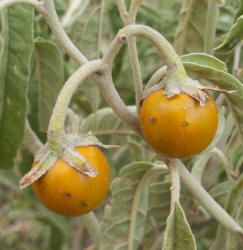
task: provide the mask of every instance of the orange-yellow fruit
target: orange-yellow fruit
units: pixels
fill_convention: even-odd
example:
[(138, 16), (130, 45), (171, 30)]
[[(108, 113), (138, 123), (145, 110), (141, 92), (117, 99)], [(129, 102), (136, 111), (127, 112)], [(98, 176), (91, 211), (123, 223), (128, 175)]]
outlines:
[[(47, 173), (32, 184), (32, 187), (38, 199), (49, 209), (56, 213), (66, 216), (76, 216), (84, 214), (96, 208), (104, 199), (108, 191), (110, 180), (110, 175), (108, 162), (102, 152), (94, 146), (83, 146), (76, 149), (87, 161), (92, 168), (98, 172), (95, 177), (90, 177), (76, 170), (61, 159), (58, 159), (55, 164)], [(32, 167), (38, 163), (34, 162)]]
[(140, 112), (140, 124), (142, 132), (146, 140), (152, 147), (156, 151), (170, 157), (177, 158), (187, 157), (201, 152), (208, 146), (214, 137), (217, 130), (218, 122), (218, 113), (216, 105), (212, 97), (207, 93), (209, 99), (204, 106), (200, 106), (199, 102), (193, 98), (183, 93), (182, 93), (171, 98), (167, 98), (164, 94), (164, 90), (162, 89), (154, 92), (147, 97), (145, 99), (142, 104)]

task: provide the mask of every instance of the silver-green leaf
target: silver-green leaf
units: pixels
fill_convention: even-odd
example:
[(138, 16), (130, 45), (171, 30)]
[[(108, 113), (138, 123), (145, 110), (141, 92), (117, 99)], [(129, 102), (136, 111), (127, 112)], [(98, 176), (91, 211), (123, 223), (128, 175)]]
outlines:
[(243, 15), (239, 16), (234, 24), (231, 28), (222, 44), (221, 44), (214, 50), (218, 53), (219, 53), (223, 54), (232, 52), (242, 40), (243, 38)]
[(190, 62), (185, 62), (183, 63), (187, 71), (214, 84), (220, 88), (227, 90), (234, 90), (236, 93), (226, 93), (225, 96), (234, 118), (235, 124), (240, 135), (243, 144), (243, 112), (242, 108), (243, 102), (243, 84), (237, 79), (230, 74), (209, 65), (201, 64), (200, 65), (200, 61), (192, 61)]
[(154, 167), (152, 163), (146, 162), (137, 162), (128, 165), (120, 170), (119, 177), (115, 178), (111, 184), (111, 188), (112, 196), (111, 205), (107, 205), (105, 209), (104, 223), (102, 224), (100, 249), (105, 250), (120, 250), (131, 249), (136, 250), (142, 242), (145, 228), (145, 221), (148, 209), (148, 200), (149, 182), (154, 173), (161, 171), (160, 168)]
[(167, 220), (167, 225), (164, 238), (163, 246), (162, 250), (184, 250), (186, 249), (195, 250), (197, 249), (194, 236), (187, 221), (183, 210), (180, 204), (177, 201), (175, 208), (169, 216)]

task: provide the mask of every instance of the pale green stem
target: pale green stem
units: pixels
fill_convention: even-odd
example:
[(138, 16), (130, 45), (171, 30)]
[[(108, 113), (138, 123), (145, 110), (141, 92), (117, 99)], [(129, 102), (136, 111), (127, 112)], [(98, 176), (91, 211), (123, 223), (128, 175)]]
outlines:
[(48, 138), (49, 142), (55, 145), (58, 143), (58, 139), (63, 137), (64, 131), (64, 124), (68, 107), (72, 97), (75, 91), (79, 85), (85, 78), (91, 74), (100, 70), (103, 69), (102, 60), (94, 60), (96, 61), (91, 61), (87, 63), (82, 66), (74, 73), (71, 76), (67, 81), (60, 92), (49, 123), (48, 132)]
[(186, 168), (180, 160), (173, 160), (171, 161), (176, 161), (176, 167), (179, 173), (181, 181), (189, 192), (194, 196), (205, 209), (223, 226), (228, 230), (234, 233), (238, 233), (243, 236), (243, 230), (239, 224), (217, 203), (207, 192), (200, 184), (191, 174)]
[(169, 161), (168, 166), (169, 170), (170, 168), (171, 175), (171, 179), (172, 185), (170, 189), (171, 193), (171, 198), (170, 211), (173, 212), (175, 208), (176, 203), (179, 202), (180, 192), (180, 179), (178, 171), (176, 167), (176, 162), (174, 161)]
[(216, 154), (221, 161), (225, 169), (227, 176), (229, 180), (233, 180), (232, 176), (233, 172), (233, 168), (232, 166), (224, 154), (219, 148), (215, 147), (212, 150), (213, 153)]
[(137, 112), (139, 115), (140, 107), (140, 101), (142, 100), (143, 96), (143, 87), (141, 73), (138, 57), (137, 52), (136, 42), (136, 38), (134, 37), (132, 37), (128, 42), (128, 47), (131, 63), (132, 70), (133, 74), (134, 84), (135, 82), (136, 103)]
[(148, 82), (145, 88), (145, 92), (146, 91), (155, 85), (166, 75), (167, 71), (167, 67), (166, 66), (162, 66), (164, 67), (159, 68), (151, 77)]
[[(112, 79), (111, 72), (104, 74), (103, 79), (102, 77), (102, 82), (100, 81), (97, 85), (99, 89), (103, 95), (108, 104), (121, 119), (122, 121), (126, 122), (128, 126), (129, 126), (135, 131), (139, 134), (141, 134), (141, 132), (138, 118), (134, 114), (130, 112), (120, 97), (114, 86)], [(104, 62), (103, 65), (105, 65)]]
[(93, 212), (89, 212), (91, 213), (86, 214), (81, 217), (81, 219), (88, 232), (90, 237), (97, 247), (99, 245), (100, 235), (100, 225), (96, 217)]
[(128, 20), (128, 14), (124, 0), (117, 0), (117, 4), (119, 9), (120, 15), (124, 24), (127, 24)]
[(236, 78), (237, 77), (239, 68), (240, 61), (240, 57), (241, 49), (242, 45), (240, 45), (235, 49), (234, 56), (233, 70), (233, 74)]
[(62, 18), (62, 26), (63, 28), (70, 27), (75, 21), (76, 20), (82, 15), (88, 6), (90, 2), (90, 0), (73, 0), (69, 7), (67, 11)]
[(105, 4), (105, 0), (101, 0), (100, 6), (99, 21), (98, 37), (97, 42), (97, 58), (100, 58), (101, 51), (102, 41), (102, 30), (103, 24), (104, 14)]
[(32, 6), (36, 9), (39, 13), (44, 14), (45, 10), (40, 2), (39, 2), (35, 0), (4, 0), (0, 1), (0, 11), (5, 8), (16, 4), (24, 4)]
[(154, 166), (147, 170), (145, 174), (143, 176), (139, 181), (139, 183), (136, 189), (135, 194), (133, 198), (133, 201), (131, 213), (130, 219), (131, 218), (129, 230), (128, 243), (128, 250), (133, 250), (134, 248), (134, 239), (135, 235), (136, 223), (137, 216), (139, 204), (142, 189), (144, 186), (149, 180), (152, 175), (156, 171), (161, 171), (165, 169), (165, 166), (161, 165), (162, 166)]
[(147, 39), (151, 41), (151, 42), (158, 50), (160, 54), (164, 59), (167, 65), (168, 69), (168, 75), (170, 71), (175, 72), (178, 80), (182, 78), (186, 78), (187, 76), (183, 65), (179, 57), (171, 45), (160, 33), (153, 29), (147, 26), (141, 25), (128, 25), (119, 31), (120, 36), (121, 35), (134, 36), (139, 36)]
[(69, 108), (67, 111), (67, 118), (69, 119), (70, 123), (70, 129), (69, 133), (73, 133), (78, 134), (79, 132), (79, 119), (78, 115), (75, 114), (73, 110)]
[(128, 15), (129, 15), (129, 24), (135, 24), (135, 21), (137, 13), (138, 6), (140, 5), (143, 0), (132, 0)]
[[(109, 74), (112, 74), (109, 72), (107, 77), (107, 74), (98, 75), (98, 74), (93, 75), (93, 78), (97, 84), (97, 85), (101, 91), (107, 102), (112, 108), (117, 115), (129, 126), (137, 132), (140, 133), (139, 121), (137, 117), (129, 111), (124, 103), (121, 99), (118, 93), (113, 84), (112, 79)], [(63, 47), (72, 58), (78, 62), (80, 66), (88, 62), (88, 61), (84, 56), (75, 46), (69, 38), (59, 22), (53, 2), (53, 0), (45, 0), (45, 5), (47, 13), (44, 17), (55, 35), (58, 43)]]
[[(84, 231), (84, 226), (81, 220), (81, 215), (80, 217), (76, 217), (73, 219), (72, 228), (72, 236), (71, 234), (72, 240), (72, 250), (80, 250), (80, 246), (82, 239)], [(67, 247), (66, 250), (70, 249), (70, 247)], [(62, 250), (65, 250), (65, 248), (62, 248)]]
[[(136, 104), (137, 112), (139, 115), (140, 109), (140, 101), (142, 100), (143, 96), (143, 85), (142, 80), (140, 67), (138, 57), (136, 42), (136, 39), (137, 38), (133, 37), (128, 40), (128, 47), (132, 70), (133, 74), (133, 78), (135, 86), (136, 100)], [(124, 23), (125, 24), (135, 24), (136, 16), (138, 7), (142, 0), (132, 0), (130, 8), (128, 15), (128, 22)]]
[(44, 0), (44, 6), (46, 10), (46, 14), (43, 15), (48, 24), (52, 30), (52, 31), (56, 37), (57, 40), (69, 54), (72, 57), (81, 65), (82, 65), (88, 62), (87, 58), (76, 48), (70, 39), (67, 35), (60, 22), (57, 15), (54, 4), (53, 0)]
[(23, 141), (23, 145), (34, 155), (42, 146), (43, 145), (42, 143), (39, 139), (35, 133), (32, 129), (30, 125), (28, 120), (26, 120), (25, 125), (25, 132)]
[(218, 15), (218, 9), (219, 9), (217, 1), (213, 0), (209, 0), (208, 3), (208, 7), (206, 21), (206, 25), (204, 39), (204, 52), (210, 55), (213, 55), (213, 51), (215, 40), (216, 27)]

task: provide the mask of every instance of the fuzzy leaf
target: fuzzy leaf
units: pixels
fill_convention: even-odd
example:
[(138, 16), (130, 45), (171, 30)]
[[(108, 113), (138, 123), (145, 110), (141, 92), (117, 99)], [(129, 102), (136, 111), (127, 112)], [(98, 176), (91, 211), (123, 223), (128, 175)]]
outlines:
[(37, 82), (36, 87), (38, 87), (39, 105), (39, 126), (41, 131), (46, 131), (48, 127), (50, 117), (53, 109), (56, 102), (57, 97), (63, 85), (64, 79), (64, 70), (62, 54), (58, 48), (53, 42), (44, 40), (39, 37), (35, 42), (35, 53), (37, 69)]
[(167, 224), (163, 245), (163, 250), (186, 250), (184, 249), (197, 250), (196, 246), (195, 239), (192, 233), (189, 225), (187, 221), (183, 210), (180, 204), (178, 203), (177, 202), (175, 208), (169, 216), (167, 220)]
[[(115, 114), (111, 108), (104, 108), (102, 109), (101, 109), (95, 113), (90, 115), (81, 122), (80, 129), (81, 133), (85, 134), (91, 131), (94, 136), (100, 135), (125, 134), (134, 134), (134, 133), (128, 126), (124, 124), (120, 118)], [(131, 112), (135, 112), (135, 110), (136, 110), (134, 106), (129, 106), (131, 107), (128, 107)]]
[(214, 84), (220, 88), (228, 90), (234, 90), (237, 92), (229, 94), (226, 93), (225, 96), (230, 108), (231, 108), (232, 114), (234, 118), (236, 126), (241, 137), (242, 144), (243, 142), (243, 111), (241, 107), (242, 107), (243, 101), (243, 84), (229, 73), (208, 66), (193, 62), (185, 62), (184, 65), (187, 71), (191, 72), (201, 78), (203, 78)]
[(166, 218), (168, 217), (170, 210), (170, 200), (171, 196), (169, 190), (171, 186), (171, 182), (165, 181), (162, 177), (162, 180), (159, 180), (156, 175), (156, 177), (152, 178), (149, 190), (149, 200), (147, 218), (145, 224), (145, 231), (142, 244), (144, 247), (144, 249), (148, 249), (152, 246), (159, 235), (162, 232), (166, 225)]
[(241, 15), (236, 21), (232, 27), (231, 28), (222, 44), (219, 45), (215, 50), (215, 52), (223, 54), (232, 52), (236, 47), (242, 41), (243, 37), (243, 15)]
[(213, 56), (203, 53), (192, 53), (188, 54), (181, 56), (181, 59), (183, 63), (195, 63), (199, 64), (203, 66), (207, 66), (213, 68), (227, 72), (227, 68), (226, 64), (222, 61)]
[(21, 5), (17, 5), (4, 10), (3, 9), (2, 16), (1, 54), (0, 61), (0, 168), (4, 168), (8, 169), (12, 167), (16, 154), (18, 148), (22, 140), (24, 133), (25, 121), (27, 106), (26, 94), (29, 81), (30, 71), (30, 60), (33, 49), (33, 8)]
[(137, 162), (128, 165), (122, 168), (119, 174), (119, 176), (112, 181), (111, 186), (112, 198), (111, 205), (107, 205), (105, 210), (104, 223), (102, 224), (101, 247), (100, 249), (110, 250), (133, 249), (137, 249), (143, 239), (145, 222), (148, 209), (148, 201), (149, 181), (153, 174), (159, 172), (153, 166), (153, 164), (148, 162)]
[(207, 1), (203, 0), (184, 0), (182, 6), (180, 15), (180, 19), (175, 38), (175, 43), (174, 45), (177, 52), (180, 55), (192, 52), (199, 52), (203, 50), (204, 41), (205, 27), (205, 18), (207, 14)]

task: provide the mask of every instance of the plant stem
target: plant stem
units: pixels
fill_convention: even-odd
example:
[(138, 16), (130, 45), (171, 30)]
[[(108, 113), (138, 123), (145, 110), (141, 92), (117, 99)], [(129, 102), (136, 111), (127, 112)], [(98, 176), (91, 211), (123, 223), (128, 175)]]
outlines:
[(32, 129), (30, 125), (28, 120), (26, 120), (25, 125), (25, 132), (24, 137), (23, 144), (33, 155), (41, 148), (43, 144), (42, 143), (39, 139), (35, 133)]
[(168, 69), (168, 74), (173, 68), (173, 72), (177, 72), (176, 76), (177, 80), (188, 77), (187, 76), (184, 67), (181, 61), (179, 56), (178, 56), (173, 48), (167, 40), (158, 32), (147, 26), (141, 25), (128, 25), (119, 31), (120, 36), (121, 35), (134, 36), (140, 36), (145, 38), (151, 41), (153, 45), (157, 48), (159, 52), (164, 59), (167, 65)]
[(176, 167), (176, 162), (172, 160), (170, 160), (168, 164), (169, 170), (170, 168), (171, 175), (171, 179), (172, 185), (170, 189), (171, 193), (171, 197), (170, 212), (173, 212), (175, 208), (176, 203), (179, 202), (180, 192), (180, 179), (178, 171)]
[[(132, 37), (128, 42), (128, 49), (131, 62), (132, 71), (133, 73), (133, 78), (135, 86), (136, 100), (136, 104), (137, 112), (139, 115), (140, 109), (140, 101), (142, 100), (143, 96), (143, 85), (142, 80), (140, 67), (138, 57), (136, 42), (136, 38)], [(143, 1), (141, 0), (132, 0), (130, 8), (128, 15), (128, 22), (123, 24), (135, 24), (137, 11), (139, 4)]]
[(167, 70), (167, 68), (168, 67), (164, 66), (160, 68), (151, 76), (151, 77), (148, 82), (145, 88), (145, 92), (146, 91), (150, 88), (157, 84), (166, 74)]
[(240, 58), (241, 49), (242, 45), (239, 45), (235, 50), (234, 55), (234, 59), (233, 68), (232, 72), (235, 77), (237, 77), (239, 68)]
[(102, 32), (103, 22), (104, 12), (105, 4), (105, 0), (101, 0), (100, 6), (99, 21), (98, 37), (97, 42), (97, 58), (100, 58), (101, 49), (102, 41)]
[(64, 30), (59, 20), (55, 9), (54, 2), (53, 0), (44, 0), (44, 6), (47, 12), (43, 14), (43, 15), (48, 24), (52, 30), (52, 31), (56, 37), (58, 43), (60, 43), (63, 47), (69, 54), (72, 57), (81, 65), (82, 65), (88, 62), (87, 58), (76, 48)]
[(184, 185), (188, 190), (200, 203), (214, 218), (228, 230), (234, 233), (238, 233), (243, 236), (243, 230), (239, 224), (214, 200), (200, 184), (198, 181), (197, 182), (180, 160), (175, 160), (176, 162), (176, 167), (179, 173), (181, 180)]
[(81, 217), (81, 219), (88, 232), (90, 236), (90, 237), (94, 243), (98, 246), (100, 238), (100, 226), (98, 221), (96, 217), (93, 212), (89, 212), (91, 213), (86, 214)]
[(41, 3), (35, 0), (1, 0), (0, 3), (0, 11), (5, 8), (8, 7), (9, 7), (16, 4), (24, 4), (29, 5), (33, 7), (40, 13), (43, 15), (45, 13), (45, 9), (43, 7)]
[(232, 175), (233, 171), (233, 167), (232, 166), (224, 154), (219, 148), (215, 147), (212, 150), (213, 153), (216, 154), (221, 161), (225, 169), (227, 176), (229, 180), (233, 180)]
[(132, 70), (133, 74), (134, 84), (135, 82), (136, 103), (137, 112), (139, 115), (140, 107), (140, 101), (142, 100), (143, 94), (143, 87), (141, 73), (138, 57), (136, 43), (136, 39), (137, 38), (133, 37), (128, 41), (128, 47), (131, 63)]
[(216, 25), (218, 16), (218, 9), (219, 9), (217, 1), (213, 0), (209, 0), (208, 2), (208, 6), (206, 22), (205, 34), (204, 41), (204, 52), (210, 55), (213, 55), (213, 50), (214, 46), (215, 38)]
[(48, 130), (48, 142), (54, 145), (57, 146), (58, 140), (63, 137), (64, 131), (64, 124), (68, 107), (72, 97), (75, 91), (79, 85), (81, 81), (85, 79), (88, 76), (93, 73), (103, 69), (102, 62), (102, 60), (94, 60), (96, 61), (91, 61), (87, 63), (82, 66), (74, 73), (71, 76), (67, 81), (63, 87), (57, 99), (56, 104), (54, 108), (53, 113), (50, 119)]
[(120, 15), (124, 24), (127, 24), (128, 13), (126, 7), (124, 0), (117, 0), (117, 4), (119, 9)]
[(133, 200), (133, 202), (131, 212), (131, 220), (129, 229), (128, 244), (128, 250), (133, 250), (134, 248), (134, 241), (136, 225), (137, 221), (136, 222), (139, 204), (140, 199), (144, 185), (149, 181), (151, 177), (155, 172), (156, 171), (160, 171), (164, 170), (164, 166), (162, 165), (160, 166), (154, 166), (148, 169), (139, 181), (139, 183), (137, 186)]
[[(106, 74), (99, 75), (95, 74), (93, 78), (101, 91), (107, 102), (113, 109), (116, 114), (129, 126), (138, 133), (140, 133), (139, 121), (137, 117), (129, 111), (124, 103), (121, 99), (116, 89), (115, 88), (111, 77)], [(86, 58), (75, 46), (69, 38), (60, 23), (52, 0), (44, 0), (46, 11), (45, 15), (43, 15), (53, 32), (56, 37), (57, 41), (64, 49), (80, 66), (81, 66), (89, 61)], [(110, 72), (107, 74), (111, 74)], [(103, 91), (108, 91), (106, 92)]]
[(138, 6), (140, 5), (143, 0), (132, 0), (131, 5), (129, 11), (129, 24), (135, 24), (135, 21), (137, 13)]

